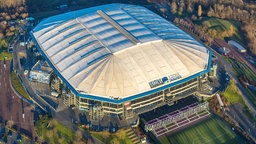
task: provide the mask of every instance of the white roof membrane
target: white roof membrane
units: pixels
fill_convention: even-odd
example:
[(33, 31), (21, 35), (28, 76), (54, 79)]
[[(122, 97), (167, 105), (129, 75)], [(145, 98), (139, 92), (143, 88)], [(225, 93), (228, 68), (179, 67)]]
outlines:
[[(106, 98), (115, 97), (120, 99), (144, 92), (166, 84), (167, 82), (162, 82), (162, 77), (170, 77), (176, 75), (179, 80), (190, 76), (201, 71), (205, 70), (208, 63), (209, 53), (206, 48), (187, 34), (166, 20), (145, 8), (140, 6), (120, 4), (110, 4), (71, 12), (51, 17), (46, 19), (41, 22), (33, 29), (32, 33), (40, 48), (58, 71), (69, 83), (75, 90), (85, 92), (88, 94)], [(178, 80), (168, 81), (170, 82)]]

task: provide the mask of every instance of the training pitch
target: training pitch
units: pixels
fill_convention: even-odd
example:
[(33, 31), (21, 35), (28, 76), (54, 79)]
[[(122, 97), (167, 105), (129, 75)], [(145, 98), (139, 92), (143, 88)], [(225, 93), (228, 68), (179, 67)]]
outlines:
[(232, 131), (231, 126), (229, 126), (224, 122), (215, 116), (212, 116), (207, 119), (199, 123), (177, 132), (167, 135), (160, 137), (159, 136), (159, 141), (163, 144), (169, 143), (176, 144), (184, 144), (188, 143), (195, 144), (217, 144), (215, 143), (222, 144), (220, 143), (241, 144), (246, 143), (242, 138)]

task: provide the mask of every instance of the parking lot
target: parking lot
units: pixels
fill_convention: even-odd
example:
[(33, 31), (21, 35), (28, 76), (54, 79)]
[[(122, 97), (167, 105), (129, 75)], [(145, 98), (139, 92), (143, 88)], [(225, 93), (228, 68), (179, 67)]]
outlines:
[(33, 125), (33, 121), (34, 113), (32, 112), (34, 108), (29, 104), (24, 101), (13, 91), (9, 81), (10, 75), (10, 61), (6, 61), (6, 68), (4, 68), (4, 62), (0, 60), (0, 111), (0, 118), (2, 122), (12, 122), (13, 124), (13, 128), (19, 132), (23, 133), (28, 136), (32, 138), (35, 136), (34, 128)]

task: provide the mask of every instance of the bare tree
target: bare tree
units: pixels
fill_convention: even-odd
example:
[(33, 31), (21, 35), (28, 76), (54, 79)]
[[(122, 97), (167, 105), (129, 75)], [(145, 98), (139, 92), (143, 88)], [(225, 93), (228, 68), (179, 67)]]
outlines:
[(177, 6), (176, 2), (173, 1), (171, 4), (171, 12), (174, 14), (178, 13), (177, 12)]
[(198, 16), (201, 17), (202, 15), (202, 6), (200, 5), (198, 5)]

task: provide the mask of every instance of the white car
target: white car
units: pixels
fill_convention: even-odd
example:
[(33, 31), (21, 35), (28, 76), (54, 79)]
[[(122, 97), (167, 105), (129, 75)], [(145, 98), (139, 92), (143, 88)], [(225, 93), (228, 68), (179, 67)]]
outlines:
[(141, 143), (147, 143), (146, 137), (142, 137), (144, 138), (141, 138)]

